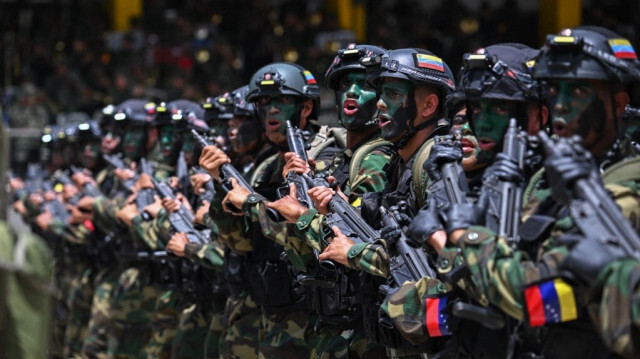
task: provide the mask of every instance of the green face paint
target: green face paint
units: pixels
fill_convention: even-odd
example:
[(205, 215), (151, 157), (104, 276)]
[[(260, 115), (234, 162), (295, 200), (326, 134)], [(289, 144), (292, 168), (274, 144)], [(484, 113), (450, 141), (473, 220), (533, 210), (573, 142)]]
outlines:
[(408, 127), (407, 122), (409, 120), (408, 97), (413, 85), (408, 81), (404, 80), (384, 79), (381, 88), (380, 98), (378, 102), (378, 113), (377, 115), (381, 129), (381, 135), (386, 140), (399, 140), (400, 136), (405, 133)]
[(552, 106), (550, 107), (552, 125), (555, 133), (562, 137), (567, 137), (578, 134), (584, 137), (592, 130), (597, 130), (599, 124), (604, 122), (607, 117), (606, 110), (595, 86), (585, 80), (566, 80), (554, 83), (549, 86), (549, 94)]
[(85, 144), (81, 156), (81, 162), (84, 167), (89, 169), (93, 169), (97, 163), (99, 158), (101, 155), (101, 144), (99, 140), (92, 140)]
[(286, 146), (286, 133), (287, 129), (285, 121), (290, 120), (294, 117), (295, 113), (298, 108), (295, 96), (283, 95), (276, 97), (265, 97), (258, 100), (259, 109), (265, 129), (265, 133), (271, 141), (279, 145)]
[(195, 138), (194, 140), (192, 136), (186, 135), (188, 136), (184, 136), (182, 146), (182, 151), (184, 155), (185, 162), (189, 165), (195, 165), (196, 163), (194, 162), (196, 149), (195, 142)]
[(341, 77), (338, 84), (338, 88), (336, 92), (340, 101), (339, 106), (339, 118), (342, 125), (348, 129), (358, 129), (373, 121), (373, 117), (376, 109), (376, 92), (366, 82), (366, 73), (362, 71), (352, 71)]
[(174, 126), (168, 125), (164, 125), (159, 128), (160, 140), (160, 146), (161, 152), (163, 156), (170, 156), (174, 151), (176, 143), (175, 138), (176, 140), (175, 130)]
[(128, 128), (124, 135), (123, 144), (123, 153), (126, 158), (134, 160), (139, 158), (146, 143), (144, 143), (145, 135), (146, 128), (142, 127), (133, 126)]
[(480, 151), (476, 154), (481, 162), (491, 162), (499, 149), (499, 145), (502, 141), (510, 119), (516, 112), (516, 104), (503, 101), (495, 101), (481, 100), (477, 102), (470, 103), (473, 113), (472, 118), (474, 130), (478, 143)]

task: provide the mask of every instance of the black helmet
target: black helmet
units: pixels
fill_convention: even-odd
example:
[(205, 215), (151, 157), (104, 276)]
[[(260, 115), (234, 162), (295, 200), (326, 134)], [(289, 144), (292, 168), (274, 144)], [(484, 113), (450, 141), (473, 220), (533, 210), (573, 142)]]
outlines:
[(238, 116), (254, 117), (256, 115), (254, 103), (246, 99), (246, 95), (249, 90), (249, 86), (245, 85), (233, 91), (232, 90), (233, 106), (233, 115)]
[[(454, 78), (453, 74), (447, 64), (439, 57), (429, 51), (415, 48), (407, 48), (403, 49), (391, 50), (382, 55), (379, 64), (379, 73), (376, 78), (370, 79), (373, 86), (377, 88), (381, 78), (395, 78), (407, 80), (416, 85), (424, 84), (434, 86), (440, 90), (440, 96), (443, 101), (447, 95), (455, 90)], [(374, 64), (378, 61), (373, 61)]]
[(459, 96), (465, 99), (485, 99), (530, 102), (539, 102), (540, 94), (538, 83), (531, 76), (532, 69), (539, 51), (517, 43), (503, 43), (482, 48), (472, 53), (463, 54), (463, 65), (459, 73), (458, 84), (454, 97)]
[(116, 107), (112, 104), (106, 105), (108, 106), (103, 107), (98, 116), (99, 120), (99, 124), (100, 128), (104, 128), (113, 124), (114, 118), (113, 120), (114, 113), (115, 115)]
[(204, 119), (209, 125), (213, 125), (215, 121), (220, 121), (225, 122), (232, 118), (233, 114), (232, 113), (233, 108), (232, 106), (232, 102), (229, 92), (219, 96), (206, 98), (201, 107), (203, 108), (204, 112)]
[(358, 45), (354, 43), (350, 43), (345, 49), (340, 49), (325, 74), (325, 82), (326, 86), (334, 90), (338, 89), (338, 82), (340, 75), (346, 71), (357, 70), (365, 71), (367, 68), (360, 60), (365, 57), (373, 58), (380, 56), (386, 52), (386, 50), (377, 46), (367, 45)]
[(263, 67), (254, 73), (249, 83), (249, 89), (246, 96), (247, 101), (255, 102), (260, 97), (275, 97), (283, 95), (291, 95), (308, 99), (313, 101), (313, 111), (310, 116), (311, 119), (316, 119), (319, 112), (320, 102), (319, 87), (315, 78), (311, 72), (296, 64), (283, 62), (269, 64)]
[(101, 138), (102, 134), (99, 124), (99, 120), (90, 120), (92, 121), (82, 122), (77, 125), (77, 132), (80, 140), (97, 139)]
[(120, 123), (141, 126), (145, 126), (153, 124), (154, 117), (156, 110), (156, 104), (145, 100), (135, 99), (131, 99), (123, 102), (117, 106), (115, 113), (113, 117), (116, 124)]
[(629, 41), (616, 33), (605, 28), (593, 26), (583, 26), (564, 30), (557, 35), (548, 35), (546, 41), (536, 62), (534, 70), (534, 77), (538, 79), (584, 79), (614, 81), (622, 83), (636, 82), (640, 80), (639, 64), (633, 47)]

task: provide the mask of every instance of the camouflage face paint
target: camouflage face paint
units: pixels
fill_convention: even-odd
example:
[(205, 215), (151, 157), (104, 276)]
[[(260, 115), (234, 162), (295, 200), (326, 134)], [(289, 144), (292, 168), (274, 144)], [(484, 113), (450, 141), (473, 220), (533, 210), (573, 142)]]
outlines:
[(354, 71), (342, 76), (339, 81), (338, 85), (337, 96), (340, 101), (339, 106), (339, 118), (342, 125), (348, 129), (357, 129), (362, 127), (366, 124), (372, 122), (376, 107), (376, 92), (366, 82), (366, 73), (361, 71)]
[(286, 121), (292, 119), (298, 109), (298, 108), (295, 96), (283, 95), (276, 97), (265, 97), (258, 100), (259, 111), (265, 128), (265, 132), (268, 138), (273, 142), (279, 145), (286, 145)]
[(81, 162), (84, 167), (89, 169), (93, 169), (97, 163), (102, 153), (101, 148), (101, 144), (99, 140), (92, 140), (85, 144), (82, 149)]
[(481, 100), (478, 102), (469, 103), (473, 112), (471, 117), (476, 139), (477, 137), (479, 151), (477, 153), (478, 160), (483, 163), (492, 162), (498, 152), (509, 122), (509, 118), (515, 115), (516, 109), (516, 104), (503, 101), (495, 101)]
[(567, 137), (577, 134), (585, 138), (590, 131), (601, 131), (607, 118), (607, 112), (604, 103), (600, 97), (598, 91), (594, 85), (585, 80), (566, 80), (551, 84), (549, 88), (551, 119), (554, 131), (558, 136)]
[(134, 160), (140, 157), (142, 153), (142, 150), (146, 144), (144, 140), (146, 128), (142, 127), (137, 127), (129, 127), (124, 136), (123, 143), (123, 153), (126, 158)]
[(407, 122), (409, 120), (408, 115), (409, 111), (408, 106), (409, 95), (413, 85), (408, 81), (404, 80), (384, 79), (381, 88), (381, 92), (378, 104), (378, 111), (377, 116), (381, 130), (382, 137), (386, 140), (399, 140), (401, 135), (405, 133), (408, 127)]

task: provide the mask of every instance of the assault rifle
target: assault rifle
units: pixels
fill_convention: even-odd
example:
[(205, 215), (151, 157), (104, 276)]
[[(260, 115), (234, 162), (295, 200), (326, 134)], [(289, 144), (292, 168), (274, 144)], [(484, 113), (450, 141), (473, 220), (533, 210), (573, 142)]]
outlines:
[[(112, 166), (117, 169), (130, 169), (125, 163), (121, 157), (114, 155), (103, 154), (103, 159)], [(127, 193), (131, 192), (135, 184), (136, 179), (135, 177), (130, 179), (125, 180), (121, 185), (122, 187)]]
[[(287, 140), (290, 151), (295, 153), (299, 157), (306, 163), (308, 163), (308, 157), (306, 151), (307, 147), (305, 137), (307, 137), (306, 133), (298, 128), (293, 126), (289, 120), (287, 120)], [(290, 171), (285, 178), (286, 183), (289, 184), (294, 183), (296, 186), (297, 194), (296, 196), (299, 202), (304, 206), (310, 209), (314, 207), (313, 201), (308, 194), (309, 186), (302, 176), (294, 171)], [(288, 194), (288, 188), (280, 189), (280, 192), (284, 191)]]
[[(135, 201), (138, 209), (142, 214), (144, 208), (149, 205), (155, 202), (154, 194), (157, 191), (152, 188), (143, 188), (138, 191)], [(153, 170), (150, 164), (146, 160), (145, 158), (141, 158), (140, 162), (141, 164), (141, 172), (149, 176), (153, 180)]]
[[(89, 196), (92, 197), (98, 197), (102, 195), (102, 193), (95, 184), (89, 181), (87, 181), (84, 185), (81, 191), (83, 195)], [(71, 168), (73, 174), (80, 173), (84, 173), (83, 169), (72, 165)]]
[(421, 248), (414, 248), (408, 245), (406, 237), (402, 228), (397, 219), (403, 202), (399, 202), (397, 206), (392, 206), (388, 210), (382, 206), (379, 207), (383, 226), (392, 226), (400, 231), (401, 235), (395, 244), (395, 250), (390, 250), (390, 274), (399, 288), (405, 281), (417, 281), (423, 277), (437, 278), (437, 275), (431, 267), (426, 254)]
[[(181, 233), (185, 233), (191, 243), (204, 244), (210, 242), (198, 231), (193, 227), (194, 216), (191, 212), (181, 205), (178, 211), (169, 214), (168, 219), (175, 232)], [(154, 179), (151, 179), (157, 192), (162, 199), (166, 198), (175, 199), (175, 196), (171, 187), (165, 182), (158, 182)]]
[[(434, 196), (438, 205), (438, 208), (443, 209), (449, 206), (449, 204), (458, 204), (467, 202), (466, 192), (469, 190), (466, 181), (466, 177), (460, 162), (446, 162), (439, 166), (439, 170), (441, 179), (432, 183), (429, 188), (429, 196)], [(436, 145), (443, 141), (442, 136), (436, 136), (434, 140)]]
[[(485, 222), (487, 227), (497, 232), (497, 235), (508, 238), (515, 248), (520, 239), (519, 231), (521, 216), (522, 198), (523, 192), (522, 183), (518, 183), (514, 181), (508, 181), (492, 176), (483, 182), (483, 191), (488, 190), (489, 198)], [(502, 153), (510, 160), (518, 165), (518, 168), (524, 172), (524, 156), (526, 151), (527, 139), (526, 133), (518, 131), (517, 120), (512, 117), (504, 137)]]
[[(230, 191), (233, 189), (230, 179), (234, 178), (240, 186), (244, 188), (252, 194), (256, 192), (251, 186), (237, 170), (235, 167), (230, 164), (221, 164), (219, 176), (220, 185), (225, 192), (225, 193)], [(203, 148), (210, 145), (215, 145), (192, 129), (191, 132), (198, 144)], [(267, 212), (272, 219), (278, 219), (282, 217), (278, 212), (272, 209), (267, 209)], [(227, 208), (234, 212), (241, 212), (241, 209), (237, 208), (230, 203), (226, 203)]]
[[(564, 203), (568, 206), (572, 218), (585, 237), (601, 241), (620, 256), (631, 257), (640, 260), (640, 238), (603, 186), (601, 181), (595, 172), (588, 178), (580, 178), (570, 185), (570, 198), (569, 203)], [(556, 156), (571, 156), (580, 155), (577, 149), (577, 145), (573, 140), (567, 139), (552, 140), (541, 130), (538, 135), (547, 157)], [(590, 156), (585, 153), (581, 155)]]

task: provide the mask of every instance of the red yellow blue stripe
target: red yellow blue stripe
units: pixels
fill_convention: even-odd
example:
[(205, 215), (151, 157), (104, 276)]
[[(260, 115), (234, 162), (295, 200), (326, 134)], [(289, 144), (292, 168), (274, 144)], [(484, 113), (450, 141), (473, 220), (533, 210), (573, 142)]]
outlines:
[(546, 324), (564, 322), (577, 319), (577, 308), (574, 293), (572, 287), (560, 278), (539, 283), (526, 288), (524, 293), (530, 326), (534, 327)]
[(625, 39), (611, 39), (608, 41), (613, 53), (616, 58), (627, 59), (637, 59), (637, 56), (633, 47), (629, 41)]
[(430, 55), (424, 54), (416, 54), (417, 66), (423, 68), (427, 68), (436, 70), (444, 72), (444, 68), (442, 60), (438, 57)]
[(448, 328), (448, 321), (449, 317), (446, 312), (447, 304), (447, 297), (437, 297), (435, 298), (428, 298), (425, 300), (426, 308), (426, 313), (425, 324), (430, 337), (437, 337), (451, 334)]
[(316, 84), (316, 81), (313, 75), (310, 71), (306, 70), (305, 72), (304, 70), (304, 75), (307, 82), (307, 84)]

